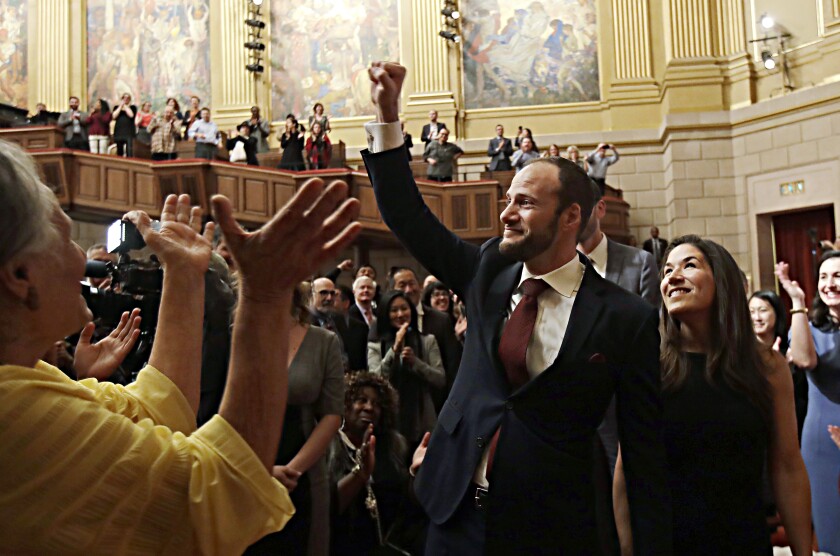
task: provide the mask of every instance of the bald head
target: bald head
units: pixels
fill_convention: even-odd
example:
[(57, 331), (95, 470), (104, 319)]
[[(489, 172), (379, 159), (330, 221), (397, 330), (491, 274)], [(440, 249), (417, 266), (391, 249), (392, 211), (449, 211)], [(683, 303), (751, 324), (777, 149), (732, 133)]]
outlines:
[(335, 294), (335, 285), (333, 281), (328, 278), (322, 277), (313, 281), (312, 286), (312, 305), (316, 310), (325, 311), (332, 308)]

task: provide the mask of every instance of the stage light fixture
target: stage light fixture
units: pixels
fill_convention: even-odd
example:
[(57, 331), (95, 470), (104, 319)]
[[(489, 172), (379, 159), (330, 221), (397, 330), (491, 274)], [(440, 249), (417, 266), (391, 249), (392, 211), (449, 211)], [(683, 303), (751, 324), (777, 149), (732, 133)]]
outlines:
[(446, 17), (456, 20), (460, 19), (460, 12), (456, 9), (451, 8), (447, 7), (441, 10), (441, 14)]
[(259, 7), (260, 6), (263, 4), (263, 0), (251, 0), (254, 5)]
[(253, 19), (246, 19), (245, 22), (246, 25), (259, 29), (264, 29), (266, 25), (265, 22), (259, 20)]
[(773, 17), (767, 14), (763, 14), (760, 19), (760, 23), (762, 27), (766, 30), (772, 29), (775, 25), (775, 21)]
[(264, 43), (259, 42), (255, 41), (250, 41), (245, 43), (244, 44), (245, 48), (252, 50), (264, 51), (266, 47)]
[(769, 50), (765, 49), (761, 52), (761, 56), (765, 69), (772, 70), (776, 68), (776, 62), (772, 54)]
[(260, 64), (256, 63), (252, 63), (254, 64), (249, 64), (245, 66), (247, 70), (252, 72), (255, 73), (263, 73), (264, 71), (264, 66)]

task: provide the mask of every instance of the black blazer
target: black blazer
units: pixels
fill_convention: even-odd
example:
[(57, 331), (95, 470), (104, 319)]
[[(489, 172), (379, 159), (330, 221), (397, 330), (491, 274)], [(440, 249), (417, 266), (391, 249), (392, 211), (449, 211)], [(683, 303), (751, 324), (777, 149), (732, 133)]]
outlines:
[[(487, 153), (491, 160), (488, 166), (488, 171), (507, 171), (512, 170), (510, 158), (513, 153), (513, 147), (509, 138), (500, 138), (497, 136), (490, 140)], [(501, 140), (505, 140), (505, 146), (501, 151), (497, 151)]]
[[(424, 144), (428, 145), (433, 139), (429, 137), (431, 126), (430, 122), (423, 126), (421, 134), (421, 140)], [(441, 122), (437, 122), (438, 128), (438, 132), (443, 129), (447, 129), (446, 124)]]
[(369, 330), (368, 326), (362, 321), (356, 319), (351, 316), (345, 320), (344, 316), (339, 314), (334, 314), (333, 318), (336, 327), (336, 331), (341, 338), (348, 361), (350, 371), (367, 370), (368, 366), (367, 359), (367, 345)]
[[(655, 241), (659, 243), (659, 260), (656, 260), (655, 262), (657, 266), (661, 266), (661, 261), (668, 244), (667, 240), (658, 237)], [(643, 242), (643, 249), (648, 252), (653, 254), (654, 250), (653, 245), (654, 238), (649, 238)]]
[(510, 297), (524, 266), (500, 254), (498, 237), (479, 246), (463, 241), (444, 227), (423, 202), (401, 148), (379, 153), (362, 152), (384, 221), (420, 263), (454, 290), (467, 304), (470, 321), (462, 362), (449, 397), (440, 414), (425, 459), (415, 482), (416, 495), (432, 521), (441, 525), (449, 520), (465, 495), (484, 450), (500, 425), (501, 431), (490, 481), (490, 503), (487, 515), (486, 544), (488, 552), (504, 554), (590, 554), (597, 550), (592, 457), (595, 434), (613, 394), (616, 398), (636, 554), (672, 554), (670, 497), (661, 434), (662, 403), (660, 398), (658, 313), (637, 297), (601, 278), (580, 254), (586, 269), (558, 358), (547, 370), (519, 389), (512, 392), (496, 352)]
[(450, 391), (461, 362), (463, 348), (454, 331), (454, 324), (449, 315), (434, 309), (430, 305), (423, 304), (424, 315), (422, 322), (421, 333), (434, 335), (440, 349), (442, 361), (446, 375), (446, 387), (441, 390), (432, 390), (432, 395), (437, 412), (441, 409)]

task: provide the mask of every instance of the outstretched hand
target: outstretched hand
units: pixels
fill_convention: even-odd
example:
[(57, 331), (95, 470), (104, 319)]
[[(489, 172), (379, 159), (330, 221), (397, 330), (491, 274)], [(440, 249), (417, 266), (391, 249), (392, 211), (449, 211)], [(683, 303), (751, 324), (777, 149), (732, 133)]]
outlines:
[(180, 196), (172, 195), (167, 196), (161, 215), (161, 225), (159, 231), (152, 229), (150, 216), (142, 211), (132, 211), (123, 216), (135, 225), (146, 243), (159, 259), (164, 269), (173, 268), (194, 270), (202, 274), (208, 269), (211, 250), (211, 243), (197, 231), (201, 228), (202, 213), (200, 207), (190, 207), (190, 196), (185, 194)]
[(213, 214), (224, 235), (225, 242), (239, 270), (242, 298), (257, 301), (285, 300), (295, 285), (314, 273), (325, 261), (335, 258), (361, 231), (361, 225), (356, 222), (360, 206), (357, 199), (347, 199), (348, 187), (344, 181), (334, 181), (326, 186), (320, 178), (314, 178), (307, 181), (289, 202), (262, 228), (254, 232), (246, 232), (233, 218), (233, 208), (229, 199), (221, 195), (215, 195), (212, 199)]
[(74, 369), (79, 379), (92, 378), (104, 380), (113, 374), (131, 351), (140, 335), (140, 309), (135, 309), (131, 312), (124, 312), (117, 327), (105, 338), (94, 344), (90, 342), (95, 329), (94, 323), (88, 323), (81, 332), (75, 351)]
[(785, 262), (778, 262), (775, 267), (775, 273), (779, 280), (780, 284), (793, 301), (799, 301), (803, 306), (805, 303), (805, 293), (797, 282), (790, 279), (789, 274), (789, 264)]
[(368, 71), (371, 82), (371, 99), (377, 110), (378, 123), (387, 123), (399, 121), (399, 100), (402, 87), (406, 74), (406, 68), (396, 63), (390, 62), (373, 62)]

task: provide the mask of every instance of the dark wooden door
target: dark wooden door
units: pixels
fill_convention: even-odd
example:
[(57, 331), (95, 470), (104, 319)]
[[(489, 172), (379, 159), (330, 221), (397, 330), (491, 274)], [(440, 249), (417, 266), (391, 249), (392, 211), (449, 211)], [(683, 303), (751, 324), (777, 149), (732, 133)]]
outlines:
[[(809, 310), (813, 305), (813, 300), (816, 293), (817, 270), (815, 266), (820, 254), (818, 243), (823, 240), (835, 241), (834, 209), (832, 205), (820, 208), (781, 214), (772, 217), (775, 246), (775, 262), (784, 261), (790, 265), (790, 277), (799, 283), (805, 292)], [(790, 308), (790, 298), (782, 293), (783, 302)]]

